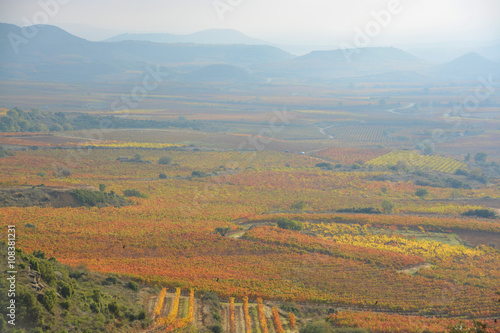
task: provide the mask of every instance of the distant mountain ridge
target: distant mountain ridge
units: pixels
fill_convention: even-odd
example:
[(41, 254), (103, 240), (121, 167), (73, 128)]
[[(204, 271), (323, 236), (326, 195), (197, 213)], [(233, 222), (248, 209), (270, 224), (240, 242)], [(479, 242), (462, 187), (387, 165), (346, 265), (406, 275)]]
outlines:
[[(278, 48), (267, 45), (172, 43), (158, 43), (147, 41), (92, 42), (75, 36), (55, 26), (41, 25), (23, 28), (11, 24), (0, 23), (0, 80), (26, 80), (56, 82), (69, 82), (119, 80), (136, 80), (148, 67), (161, 68), (162, 73), (170, 73), (169, 79), (193, 82), (230, 82), (249, 83), (270, 82), (275, 79), (284, 80), (315, 82), (426, 82), (449, 80), (475, 80), (480, 75), (500, 75), (500, 65), (475, 53), (469, 53), (441, 66), (433, 66), (409, 53), (394, 47), (378, 47), (344, 50), (314, 51), (302, 56), (296, 57)], [(22, 33), (24, 28), (33, 32), (29, 38)], [(201, 36), (209, 35), (215, 31), (205, 31)], [(235, 32), (224, 30), (226, 36)], [(216, 36), (221, 36), (217, 30)]]
[(264, 45), (211, 45), (189, 44), (166, 44), (138, 41), (126, 41), (110, 43), (104, 42), (93, 42), (74, 36), (55, 26), (42, 25), (30, 27), (37, 33), (33, 37), (18, 45), (18, 50), (12, 47), (12, 36), (23, 38), (23, 29), (14, 25), (0, 23), (0, 78), (49, 81), (87, 81), (126, 78), (131, 71), (143, 71), (147, 65), (170, 67), (180, 70), (193, 70), (211, 64), (224, 64), (243, 67), (270, 62), (277, 62), (293, 58), (290, 54), (275, 47)]
[(307, 78), (312, 78), (314, 77), (326, 79), (363, 76), (403, 70), (407, 71), (420, 69), (425, 66), (421, 60), (414, 56), (397, 48), (392, 48), (372, 47), (374, 48), (353, 49), (345, 50), (317, 51), (276, 64), (265, 64), (257, 66), (258, 70), (265, 72), (274, 73), (280, 72)]
[(454, 77), (476, 79), (478, 75), (487, 75), (491, 74), (496, 76), (500, 75), (500, 64), (494, 62), (489, 60), (475, 52), (470, 52), (452, 61), (437, 67), (434, 69), (436, 73), (453, 78)]
[(206, 44), (217, 44), (226, 45), (231, 44), (254, 45), (271, 45), (264, 41), (250, 37), (236, 30), (230, 29), (211, 29), (185, 35), (181, 35), (164, 33), (136, 34), (121, 34), (105, 40), (105, 42), (134, 41), (146, 41), (158, 43), (183, 43)]

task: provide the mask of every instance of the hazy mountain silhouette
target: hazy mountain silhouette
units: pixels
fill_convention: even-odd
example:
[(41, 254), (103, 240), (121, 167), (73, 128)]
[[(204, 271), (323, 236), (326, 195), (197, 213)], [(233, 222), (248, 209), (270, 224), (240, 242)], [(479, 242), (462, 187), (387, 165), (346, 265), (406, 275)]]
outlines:
[[(75, 81), (120, 80), (133, 79), (145, 71), (147, 66), (162, 67), (162, 72), (170, 71), (172, 78), (190, 81), (211, 82), (257, 82), (277, 78), (310, 81), (353, 80), (357, 82), (417, 82), (439, 80), (476, 79), (480, 75), (499, 74), (500, 65), (475, 53), (469, 53), (443, 65), (433, 67), (411, 54), (393, 47), (381, 47), (345, 50), (315, 51), (300, 57), (294, 57), (281, 49), (266, 45), (235, 45), (182, 43), (172, 44), (142, 41), (92, 42), (72, 35), (55, 26), (41, 25), (24, 28), (9, 24), (0, 24), (0, 79), (7, 79), (68, 82)], [(191, 35), (193, 39), (200, 38), (215, 41), (217, 36), (228, 36), (232, 34), (238, 37), (240, 33), (230, 30), (210, 30)]]
[(252, 38), (236, 30), (230, 29), (210, 29), (191, 34), (184, 35), (155, 33), (147, 34), (121, 34), (105, 40), (107, 42), (132, 41), (148, 41), (158, 43), (184, 43), (207, 44), (233, 44), (256, 45), (270, 45), (262, 40)]
[[(181, 69), (185, 67), (191, 70), (211, 64), (224, 64), (240, 66), (246, 66), (290, 59), (291, 55), (277, 48), (263, 45), (208, 45), (186, 44), (162, 44), (149, 42), (127, 41), (111, 43), (103, 42), (91, 42), (72, 35), (57, 27), (42, 25), (30, 27), (36, 33), (30, 38), (23, 38), (23, 31), (20, 27), (9, 24), (0, 24), (0, 61), (2, 65), (0, 71), (0, 77), (14, 79), (57, 81), (77, 81), (98, 80), (121, 77), (126, 77), (130, 71), (139, 71), (144, 70), (147, 64), (163, 66)], [(13, 35), (23, 39), (23, 43), (17, 44), (17, 51), (11, 42)]]
[(401, 70), (409, 71), (419, 69), (425, 67), (424, 63), (414, 56), (399, 49), (390, 47), (391, 48), (369, 48), (345, 50), (317, 51), (289, 60), (283, 62), (256, 66), (258, 70), (274, 75), (295, 75), (307, 78), (318, 78), (327, 79), (343, 77), (352, 77), (377, 74)]
[(483, 75), (488, 75), (492, 74), (496, 76), (500, 73), (500, 64), (491, 61), (476, 53), (472, 52), (464, 55), (452, 61), (434, 68), (434, 72), (442, 76), (459, 79), (477, 79), (478, 76)]

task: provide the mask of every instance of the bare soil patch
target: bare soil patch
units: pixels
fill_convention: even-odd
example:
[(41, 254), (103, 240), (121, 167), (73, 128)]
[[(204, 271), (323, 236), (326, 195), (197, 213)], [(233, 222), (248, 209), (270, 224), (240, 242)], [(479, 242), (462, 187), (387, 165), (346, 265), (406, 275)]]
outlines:
[(61, 136), (47, 135), (42, 135), (38, 136), (21, 136), (11, 137), (14, 139), (25, 140), (33, 142), (39, 142), (49, 144), (61, 145), (65, 144), (76, 143), (84, 143), (93, 140), (78, 138)]
[(483, 231), (473, 231), (461, 230), (459, 231), (455, 231), (455, 234), (463, 241), (472, 246), (485, 245), (493, 247), (500, 250), (500, 234)]

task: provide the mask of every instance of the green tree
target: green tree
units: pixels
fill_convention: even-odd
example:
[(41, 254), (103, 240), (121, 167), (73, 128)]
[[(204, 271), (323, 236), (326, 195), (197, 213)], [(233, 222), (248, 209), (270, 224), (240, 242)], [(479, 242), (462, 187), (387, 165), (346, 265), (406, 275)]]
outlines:
[(392, 213), (394, 206), (393, 202), (389, 200), (384, 200), (382, 203), (382, 209), (384, 213), (388, 214)]
[(50, 125), (50, 131), (62, 131), (64, 130), (62, 125), (61, 125), (57, 123)]
[(165, 156), (161, 157), (158, 161), (158, 164), (164, 165), (168, 165), (171, 164), (172, 160), (172, 158), (167, 156)]
[(99, 188), (100, 192), (105, 192), (106, 190), (106, 185), (104, 184), (99, 184)]
[(420, 188), (416, 190), (415, 195), (423, 199), (425, 199), (423, 198), (429, 194), (427, 193), (429, 193), (427, 189), (423, 188)]
[(482, 152), (477, 152), (479, 153), (475, 154), (474, 159), (477, 163), (485, 163), (488, 155), (486, 153)]

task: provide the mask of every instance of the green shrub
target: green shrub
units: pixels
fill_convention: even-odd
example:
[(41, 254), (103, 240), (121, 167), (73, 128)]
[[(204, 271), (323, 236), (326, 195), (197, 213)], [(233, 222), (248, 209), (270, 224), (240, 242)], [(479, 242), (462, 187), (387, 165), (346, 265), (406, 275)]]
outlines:
[(477, 209), (473, 210), (470, 210), (461, 214), (464, 216), (475, 216), (483, 218), (488, 218), (492, 219), (496, 217), (495, 212), (491, 210), (485, 209)]
[(54, 285), (57, 280), (54, 269), (50, 262), (44, 261), (40, 261), (39, 264), (39, 271), (41, 274), (41, 278), (48, 284), (52, 286)]
[(113, 276), (110, 276), (106, 278), (102, 283), (104, 285), (115, 285), (118, 281), (118, 279), (117, 278)]
[(158, 161), (158, 164), (164, 165), (168, 165), (171, 164), (172, 160), (172, 158), (167, 156), (165, 156), (161, 157)]
[(455, 175), (468, 176), (469, 176), (469, 172), (466, 170), (461, 169), (457, 169), (455, 172)]
[(300, 314), (299, 313), (299, 310), (296, 304), (290, 303), (283, 303), (280, 308), (289, 313), (293, 313), (296, 315)]
[(36, 250), (34, 251), (33, 252), (33, 256), (40, 259), (45, 259), (45, 253), (40, 250)]
[(60, 302), (61, 309), (62, 308), (66, 310), (69, 310), (71, 306), (71, 301), (67, 300)]
[(389, 200), (384, 200), (382, 203), (382, 209), (384, 213), (388, 214), (392, 213), (394, 206), (393, 202)]
[(124, 196), (127, 197), (133, 197), (146, 198), (146, 195), (141, 193), (141, 192), (135, 189), (128, 189), (124, 191)]
[(59, 287), (59, 291), (62, 297), (63, 296), (65, 298), (70, 298), (75, 293), (74, 288), (72, 284), (64, 282), (65, 281), (61, 281), (58, 283)]
[(299, 332), (302, 333), (333, 333), (334, 331), (332, 325), (324, 321), (313, 321), (315, 322), (310, 322), (305, 326), (301, 328)]
[(114, 301), (108, 304), (108, 309), (110, 313), (115, 314), (118, 312), (119, 308), (117, 303), (115, 302), (117, 301)]
[(329, 163), (323, 162), (325, 163), (319, 163), (314, 166), (320, 168), (322, 169), (331, 170), (335, 167), (330, 163)]
[(42, 298), (42, 303), (48, 311), (51, 311), (57, 301), (57, 295), (55, 291), (51, 289), (49, 289), (45, 291), (45, 293)]
[(284, 218), (280, 218), (277, 220), (277, 224), (279, 228), (284, 229), (290, 230), (299, 231), (303, 229), (303, 225), (302, 222), (289, 219), (290, 218), (286, 218), (282, 217)]
[(223, 329), (221, 325), (220, 324), (216, 324), (216, 325), (209, 326), (208, 328), (211, 332), (216, 333), (222, 333), (223, 331)]
[(167, 179), (167, 175), (163, 173), (160, 173), (159, 175), (159, 179)]
[(220, 227), (218, 227), (215, 229), (215, 233), (217, 233), (221, 235), (223, 237), (232, 229), (229, 227), (224, 228)]
[(125, 287), (132, 290), (137, 292), (139, 290), (139, 286), (136, 282), (132, 281), (131, 281), (126, 284), (125, 283)]
[(105, 203), (106, 199), (105, 193), (94, 191), (82, 189), (76, 189), (72, 192), (74, 197), (77, 202), (83, 205), (92, 206), (96, 206), (100, 203)]
[(90, 310), (94, 313), (100, 313), (100, 309), (99, 305), (94, 302), (93, 301), (90, 305)]
[(428, 193), (429, 193), (427, 189), (423, 188), (420, 188), (416, 190), (415, 195), (423, 199)]
[(190, 176), (195, 177), (207, 177), (208, 175), (208, 174), (202, 171), (194, 170), (196, 171), (192, 171), (192, 175)]

